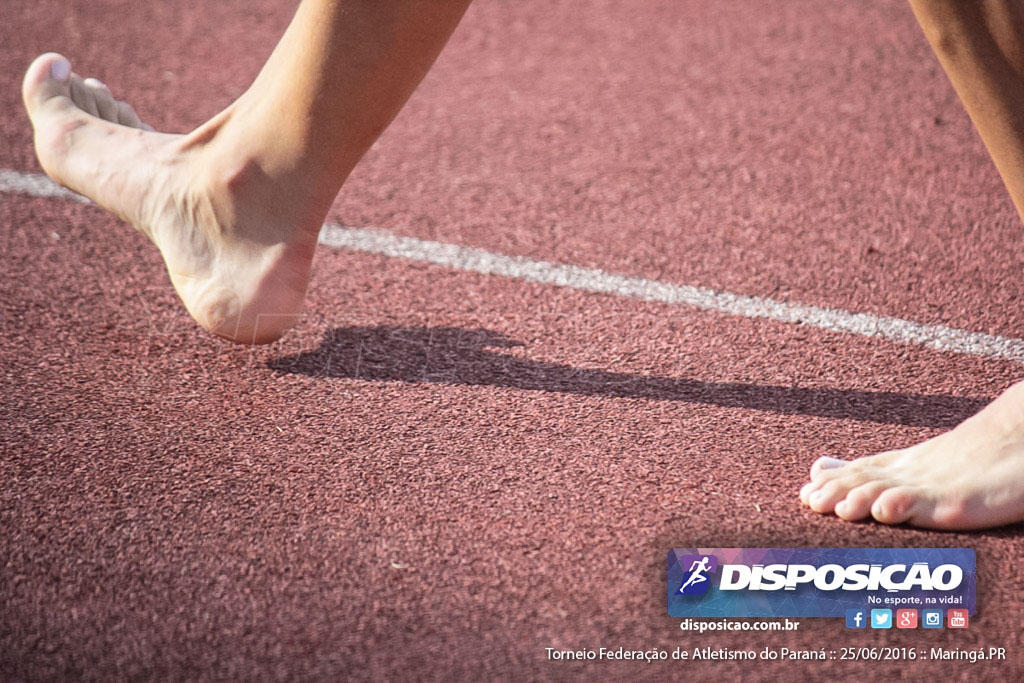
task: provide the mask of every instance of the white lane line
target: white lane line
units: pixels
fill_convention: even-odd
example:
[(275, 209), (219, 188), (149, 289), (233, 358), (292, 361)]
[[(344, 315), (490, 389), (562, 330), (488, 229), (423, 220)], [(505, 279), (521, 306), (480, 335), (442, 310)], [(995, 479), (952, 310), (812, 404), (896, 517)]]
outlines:
[[(783, 302), (768, 298), (743, 295), (616, 274), (600, 270), (495, 253), (481, 249), (399, 236), (380, 229), (350, 228), (327, 224), (318, 236), (321, 244), (439, 265), (454, 269), (570, 288), (582, 291), (614, 295), (673, 305), (678, 305), (747, 318), (761, 318), (925, 347), (946, 352), (1024, 362), (1024, 340), (962, 330), (941, 325), (923, 324), (898, 318)], [(58, 186), (44, 176), (0, 169), (0, 191), (44, 197), (62, 197), (84, 202), (89, 201)]]
[(0, 191), (42, 197), (54, 197), (70, 199), (82, 203), (90, 203), (88, 199), (56, 184), (45, 175), (25, 173), (0, 168)]
[(584, 291), (609, 294), (674, 305), (680, 305), (748, 318), (762, 318), (869, 337), (876, 337), (907, 344), (915, 344), (943, 351), (1024, 362), (1024, 340), (961, 330), (940, 325), (928, 325), (897, 318), (783, 302), (767, 298), (750, 296), (609, 273), (605, 271), (494, 253), (480, 249), (398, 236), (381, 230), (350, 228), (326, 225), (319, 236), (322, 244), (441, 265), (455, 269), (571, 288)]

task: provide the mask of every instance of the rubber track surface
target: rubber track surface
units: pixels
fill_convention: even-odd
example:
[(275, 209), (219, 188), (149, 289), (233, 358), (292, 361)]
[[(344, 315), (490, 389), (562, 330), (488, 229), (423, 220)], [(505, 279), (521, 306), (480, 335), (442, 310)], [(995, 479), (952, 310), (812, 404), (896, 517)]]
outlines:
[[(0, 559), (0, 676), (6, 679), (114, 678), (503, 679), (835, 678), (840, 676), (1013, 678), (1022, 674), (1021, 527), (972, 535), (842, 523), (801, 509), (795, 494), (817, 456), (854, 457), (928, 438), (971, 414), (1022, 374), (1016, 363), (958, 356), (872, 339), (562, 289), (343, 250), (321, 249), (305, 321), (279, 344), (258, 350), (227, 346), (196, 329), (176, 304), (160, 262), (144, 239), (93, 206), (7, 194), (0, 201)], [(560, 2), (479, 0), (415, 97), (353, 175), (329, 217), (334, 222), (660, 280), (1020, 337), (1022, 230), (988, 157), (904, 4), (884, 2)], [(56, 48), (129, 100), (156, 128), (187, 131), (240, 93), (264, 61), (294, 8), (282, 0), (152, 2), (5, 0), (0, 11), (0, 168), (38, 173), (16, 87), (34, 54)], [(838, 619), (804, 623), (797, 633), (687, 636), (665, 612), (664, 553), (674, 546), (973, 546), (979, 557), (979, 610), (967, 632), (848, 633)], [(1014, 661), (959, 667), (924, 662), (643, 664), (548, 662), (545, 647), (814, 647), (827, 645), (1005, 646)]]

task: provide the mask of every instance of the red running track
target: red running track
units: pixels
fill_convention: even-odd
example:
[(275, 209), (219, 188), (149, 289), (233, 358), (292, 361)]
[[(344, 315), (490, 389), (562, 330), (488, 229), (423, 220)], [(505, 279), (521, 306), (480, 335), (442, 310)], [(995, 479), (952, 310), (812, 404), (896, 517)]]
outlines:
[[(2, 455), (0, 459), (0, 672), (7, 679), (103, 678), (652, 679), (715, 675), (768, 679), (873, 675), (1015, 678), (1022, 673), (1021, 526), (965, 535), (840, 522), (802, 510), (795, 494), (819, 455), (854, 457), (924, 439), (970, 414), (1022, 374), (1018, 363), (947, 354), (884, 341), (474, 274), (352, 251), (321, 249), (306, 320), (280, 344), (255, 350), (229, 346), (197, 330), (179, 310), (157, 257), (143, 239), (93, 206), (5, 193), (0, 204)], [(994, 170), (906, 7), (899, 3), (762, 2), (508, 3), (483, 0), (473, 7), (423, 87), (353, 175), (331, 213), (336, 222), (656, 279), (1020, 337), (1022, 230)], [(187, 130), (239, 94), (270, 51), (294, 5), (282, 0), (135, 3), (9, 0), (0, 11), (0, 168), (38, 172), (15, 84), (33, 55), (55, 48), (110, 85), (158, 129)], [(838, 619), (807, 623), (796, 633), (687, 636), (664, 611), (665, 550), (694, 546), (966, 546), (979, 553), (979, 610), (967, 632), (848, 634)], [(1008, 648), (1012, 661), (955, 668), (937, 663), (690, 664), (547, 662), (545, 647), (819, 647), (825, 644)]]

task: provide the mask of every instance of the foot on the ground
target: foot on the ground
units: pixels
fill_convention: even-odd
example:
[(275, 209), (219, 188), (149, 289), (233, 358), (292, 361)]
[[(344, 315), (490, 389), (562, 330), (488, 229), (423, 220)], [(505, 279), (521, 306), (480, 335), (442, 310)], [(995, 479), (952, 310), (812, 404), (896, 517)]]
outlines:
[(1011, 387), (979, 413), (948, 432), (912, 447), (850, 461), (824, 457), (815, 462), (811, 469), (811, 481), (800, 490), (801, 501), (817, 513), (833, 513), (844, 520), (853, 521), (870, 517), (887, 524), (909, 524), (925, 528), (959, 530), (989, 528), (1024, 520), (1024, 381)]
[(24, 102), (34, 128), (36, 152), (44, 170), (55, 181), (83, 195), (132, 224), (155, 244), (165, 261), (172, 283), (192, 317), (202, 326), (217, 335), (239, 343), (267, 343), (275, 340), (298, 320), (307, 285), (321, 217), (307, 205), (301, 189), (276, 181), (263, 170), (254, 137), (232, 125), (231, 107), (190, 135), (162, 134), (145, 125), (130, 106), (114, 99), (107, 87), (95, 79), (83, 79), (72, 72), (70, 62), (58, 54), (50, 53), (38, 57), (27, 70), (23, 85)]

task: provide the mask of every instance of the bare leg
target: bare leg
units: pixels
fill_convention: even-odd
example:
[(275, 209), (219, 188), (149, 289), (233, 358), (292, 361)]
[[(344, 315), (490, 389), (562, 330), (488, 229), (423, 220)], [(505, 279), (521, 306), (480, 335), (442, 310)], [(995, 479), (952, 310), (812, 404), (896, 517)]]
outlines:
[[(801, 500), (819, 513), (834, 513), (847, 521), (872, 517), (884, 523), (905, 523), (940, 529), (980, 529), (1024, 520), (1024, 381), (1013, 386), (983, 410), (948, 433), (909, 448), (847, 462), (822, 457), (811, 469), (811, 481), (801, 489)], [(911, 0), (912, 9), (992, 156), (1019, 213), (1024, 217), (1024, 8), (1013, 0)]]
[(37, 156), (48, 175), (127, 220), (154, 242), (166, 262), (171, 281), (192, 316), (209, 331), (242, 344), (272, 342), (297, 321), (305, 293), (318, 231), (333, 199), (359, 159), (393, 119), (429, 69), (469, 4), (469, 0), (303, 0), (287, 31), (253, 85), (236, 102), (188, 135), (161, 134), (142, 124), (131, 107), (114, 99), (102, 83), (75, 75), (66, 59), (53, 53), (39, 56), (26, 72), (22, 93), (34, 128)]

